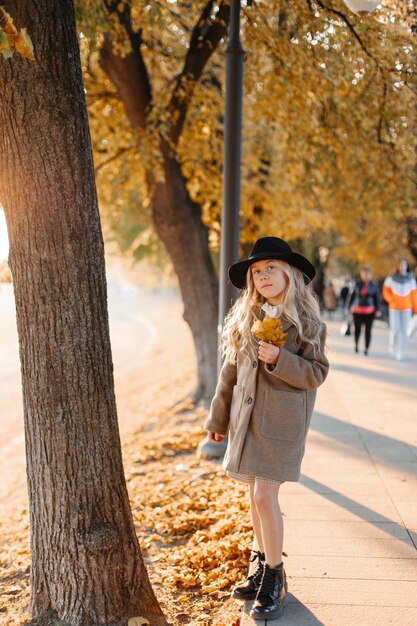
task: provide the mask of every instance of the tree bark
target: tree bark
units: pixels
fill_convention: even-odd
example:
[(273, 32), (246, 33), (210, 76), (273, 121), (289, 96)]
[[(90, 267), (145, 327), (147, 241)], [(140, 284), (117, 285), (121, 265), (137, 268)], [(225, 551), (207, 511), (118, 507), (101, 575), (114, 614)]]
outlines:
[(9, 260), (14, 282), (23, 389), (32, 557), (31, 582), (31, 612), (34, 617), (51, 613), (70, 625), (123, 624), (132, 616), (146, 616), (153, 625), (166, 623), (148, 580), (134, 528), (123, 471), (113, 383), (113, 369), (109, 336), (103, 243), (98, 211), (91, 148), (72, 0), (56, 0), (45, 3), (40, 0), (15, 0), (7, 5), (18, 27), (27, 27), (35, 46), (36, 62), (30, 62), (17, 56), (6, 60), (0, 56), (0, 117), (2, 128), (0, 135), (0, 198), (6, 213), (10, 244)]
[(163, 143), (162, 148), (163, 158), (164, 182), (155, 182), (150, 177), (150, 186), (153, 190), (152, 197), (152, 217), (155, 230), (164, 244), (171, 259), (178, 278), (184, 306), (184, 319), (189, 324), (193, 337), (197, 356), (198, 384), (194, 396), (194, 401), (208, 403), (213, 397), (217, 381), (217, 331), (218, 309), (218, 283), (209, 250), (208, 239), (208, 229), (203, 223), (201, 217), (201, 207), (190, 198), (178, 163), (167, 145)]
[[(213, 4), (212, 0), (207, 2), (192, 33), (189, 50), (169, 104), (174, 122), (168, 132), (169, 144), (161, 138), (160, 145), (163, 161), (164, 182), (155, 180), (150, 170), (147, 177), (151, 194), (153, 224), (171, 259), (178, 278), (184, 305), (184, 318), (190, 326), (195, 346), (198, 366), (198, 383), (193, 400), (208, 403), (214, 394), (217, 378), (218, 281), (209, 250), (208, 231), (201, 218), (201, 207), (190, 198), (176, 153), (176, 148), (185, 120), (187, 109), (190, 103), (193, 86), (201, 74), (207, 61), (226, 32), (230, 9), (229, 5), (222, 3), (214, 20), (202, 36), (203, 28), (208, 22)], [(132, 51), (123, 58), (113, 53), (111, 37), (106, 34), (100, 53), (100, 65), (118, 91), (133, 130), (147, 129), (147, 118), (152, 106), (151, 84), (140, 50), (142, 42), (140, 34), (133, 31), (130, 19), (130, 9), (126, 4), (121, 11), (115, 2), (112, 10), (117, 14), (130, 40)], [(180, 95), (184, 84), (188, 85), (187, 96)]]

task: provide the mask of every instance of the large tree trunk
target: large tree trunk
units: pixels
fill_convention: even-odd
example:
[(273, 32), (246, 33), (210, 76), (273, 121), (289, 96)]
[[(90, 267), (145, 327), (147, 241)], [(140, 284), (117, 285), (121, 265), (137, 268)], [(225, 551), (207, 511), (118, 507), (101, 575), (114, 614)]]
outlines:
[(34, 42), (36, 61), (32, 63), (17, 56), (7, 60), (0, 56), (1, 124), (0, 200), (5, 207), (10, 243), (10, 265), (14, 281), (23, 388), (32, 556), (31, 585), (31, 610), (34, 617), (50, 612), (71, 625), (124, 624), (129, 616), (147, 616), (153, 625), (166, 623), (150, 586), (135, 533), (124, 479), (113, 384), (113, 370), (109, 336), (103, 245), (97, 204), (91, 148), (72, 1), (15, 0), (7, 5), (19, 28), (26, 25)]
[(218, 309), (218, 284), (209, 250), (208, 239), (208, 230), (201, 220), (201, 207), (192, 201), (188, 193), (178, 162), (171, 154), (168, 146), (164, 145), (162, 149), (164, 158), (164, 183), (151, 181), (152, 195), (152, 213), (155, 230), (164, 244), (173, 263), (178, 278), (184, 305), (184, 317), (191, 329), (196, 349), (198, 369), (198, 386), (195, 393), (195, 400), (209, 402), (213, 396), (217, 380), (217, 331)]

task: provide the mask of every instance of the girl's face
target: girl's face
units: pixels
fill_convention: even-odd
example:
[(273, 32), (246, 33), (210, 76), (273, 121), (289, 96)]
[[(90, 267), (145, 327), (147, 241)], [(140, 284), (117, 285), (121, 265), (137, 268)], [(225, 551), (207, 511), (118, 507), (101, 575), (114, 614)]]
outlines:
[(287, 277), (277, 260), (272, 259), (255, 262), (251, 266), (251, 270), (252, 276), (256, 290), (264, 297), (265, 297), (269, 304), (274, 305), (281, 303), (283, 293), (287, 285)]

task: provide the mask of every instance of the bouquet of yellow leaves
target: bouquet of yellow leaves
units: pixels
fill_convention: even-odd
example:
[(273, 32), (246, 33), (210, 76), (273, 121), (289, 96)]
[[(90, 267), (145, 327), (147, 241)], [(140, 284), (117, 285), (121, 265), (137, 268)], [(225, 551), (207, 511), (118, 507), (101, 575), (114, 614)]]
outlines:
[(281, 321), (277, 318), (265, 317), (264, 319), (255, 321), (251, 328), (251, 331), (257, 339), (270, 343), (281, 348), (284, 345), (287, 338), (287, 333), (283, 332), (283, 327)]

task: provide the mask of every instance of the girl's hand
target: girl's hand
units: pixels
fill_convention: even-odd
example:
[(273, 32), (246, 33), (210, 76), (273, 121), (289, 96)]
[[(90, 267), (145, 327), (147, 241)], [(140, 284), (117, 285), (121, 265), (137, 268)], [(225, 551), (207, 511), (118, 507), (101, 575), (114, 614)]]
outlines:
[(264, 341), (260, 341), (258, 351), (259, 359), (267, 364), (271, 364), (275, 365), (278, 361), (280, 352), (280, 348), (269, 343)]
[(222, 443), (225, 438), (225, 436), (212, 432), (208, 432), (208, 437), (209, 441), (219, 444)]

